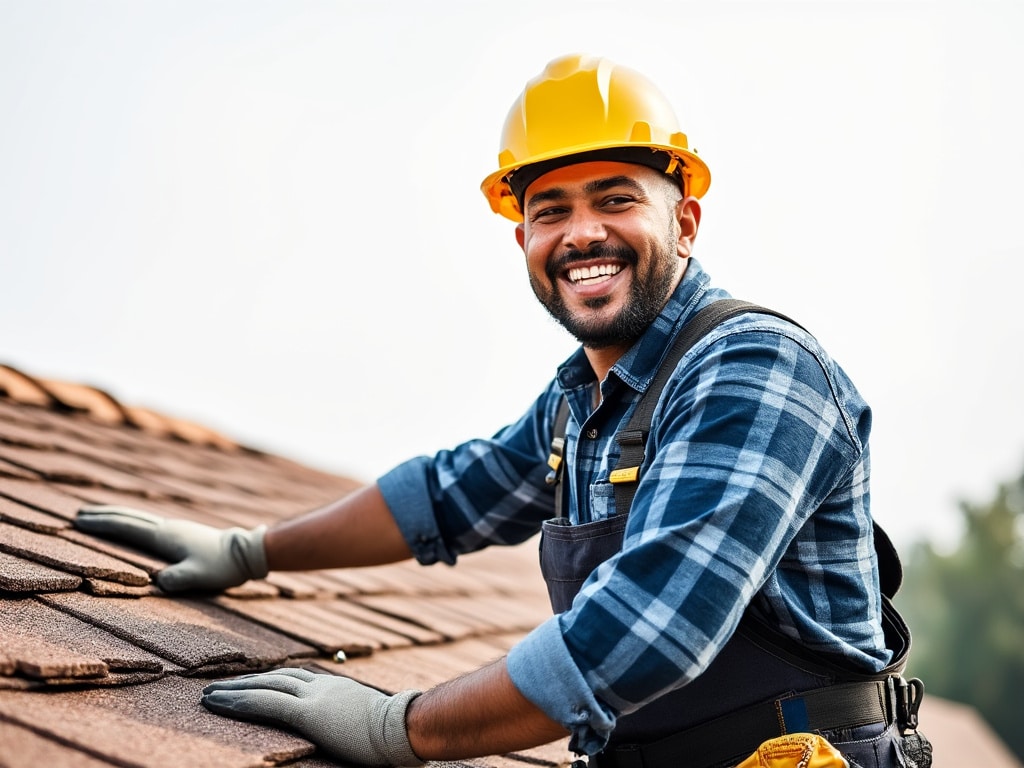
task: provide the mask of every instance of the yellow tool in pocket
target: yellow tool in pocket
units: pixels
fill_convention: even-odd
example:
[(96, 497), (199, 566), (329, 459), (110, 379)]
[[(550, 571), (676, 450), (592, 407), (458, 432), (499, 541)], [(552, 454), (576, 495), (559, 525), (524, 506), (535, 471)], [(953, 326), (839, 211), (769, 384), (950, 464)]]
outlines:
[(756, 752), (739, 764), (735, 768), (849, 768), (849, 764), (837, 749), (819, 735), (807, 733), (795, 733), (774, 738), (762, 743)]

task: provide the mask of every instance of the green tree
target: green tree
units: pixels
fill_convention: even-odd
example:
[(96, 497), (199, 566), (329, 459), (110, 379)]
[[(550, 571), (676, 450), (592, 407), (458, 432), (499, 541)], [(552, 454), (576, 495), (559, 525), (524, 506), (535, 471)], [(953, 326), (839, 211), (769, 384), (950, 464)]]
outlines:
[[(895, 602), (912, 629), (913, 641), (907, 674), (923, 679), (928, 692), (975, 706), (1017, 756), (1024, 759), (1024, 732), (1020, 727), (1020, 713), (1024, 707), (1024, 474), (1015, 481), (1000, 485), (993, 500), (980, 506), (963, 501), (960, 506), (966, 531), (954, 552), (940, 554), (927, 542), (916, 543), (907, 560), (904, 585)], [(927, 735), (927, 724), (922, 722), (922, 730)]]

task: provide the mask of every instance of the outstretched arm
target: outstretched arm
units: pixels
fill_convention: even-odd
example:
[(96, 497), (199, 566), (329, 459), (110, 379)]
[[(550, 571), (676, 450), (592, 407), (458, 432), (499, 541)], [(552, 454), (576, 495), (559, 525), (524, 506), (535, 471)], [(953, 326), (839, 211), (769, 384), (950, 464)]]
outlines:
[(290, 520), (279, 523), (267, 530), (264, 540), (269, 570), (310, 570), (324, 568), (380, 565), (410, 558), (411, 553), (378, 487), (370, 485), (325, 506)]
[(568, 731), (550, 718), (519, 691), (511, 681), (504, 658), (485, 667), (432, 688), (412, 702), (407, 715), (407, 723), (410, 742), (417, 755), (427, 760), (452, 760), (469, 757), (502, 754), (547, 743), (568, 736)]
[(514, 688), (502, 659), (488, 666), (422, 693), (410, 690), (390, 696), (348, 678), (290, 668), (213, 683), (205, 688), (202, 703), (216, 714), (288, 727), (295, 729), (334, 756), (362, 765), (416, 766), (427, 760), (458, 759), (504, 753), (538, 745), (566, 736), (567, 731), (546, 716)]
[(378, 565), (408, 558), (411, 553), (377, 486), (369, 486), (328, 505), (268, 529), (264, 525), (248, 531), (241, 528), (219, 529), (189, 521), (168, 519), (147, 512), (119, 506), (87, 505), (79, 511), (75, 523), (79, 529), (125, 542), (170, 561), (171, 565), (156, 574), (156, 582), (166, 591), (202, 590), (215, 591), (239, 585), (249, 579), (262, 578), (271, 570), (303, 570), (333, 567)]

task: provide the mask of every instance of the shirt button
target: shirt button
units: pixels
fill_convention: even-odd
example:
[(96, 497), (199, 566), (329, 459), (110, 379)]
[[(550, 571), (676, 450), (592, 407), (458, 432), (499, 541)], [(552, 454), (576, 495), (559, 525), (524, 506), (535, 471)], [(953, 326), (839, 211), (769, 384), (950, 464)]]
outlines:
[(598, 438), (598, 430), (595, 428), (590, 428), (586, 433), (586, 437), (592, 440)]

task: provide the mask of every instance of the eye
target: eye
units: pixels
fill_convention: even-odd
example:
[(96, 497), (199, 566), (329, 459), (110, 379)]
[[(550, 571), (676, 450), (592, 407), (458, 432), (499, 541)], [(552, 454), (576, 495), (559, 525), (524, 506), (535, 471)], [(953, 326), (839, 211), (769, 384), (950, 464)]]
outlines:
[(553, 221), (567, 213), (567, 208), (560, 206), (546, 206), (530, 213), (530, 218), (531, 222), (540, 222)]
[(611, 209), (621, 209), (630, 205), (635, 202), (635, 198), (629, 194), (623, 193), (617, 193), (606, 196), (601, 202), (602, 208)]

